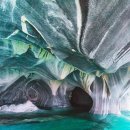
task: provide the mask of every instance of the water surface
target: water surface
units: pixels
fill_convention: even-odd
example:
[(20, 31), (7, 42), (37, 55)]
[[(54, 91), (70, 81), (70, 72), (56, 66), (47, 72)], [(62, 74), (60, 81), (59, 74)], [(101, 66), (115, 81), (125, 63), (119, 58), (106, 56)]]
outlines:
[(51, 110), (51, 112), (46, 110), (47, 111), (43, 111), (32, 113), (28, 113), (16, 114), (12, 113), (0, 114), (0, 121), (1, 125), (0, 126), (0, 130), (130, 130), (130, 112), (123, 112), (123, 114), (119, 116), (115, 115), (109, 115), (105, 118), (103, 119), (98, 117), (96, 120), (96, 115), (93, 119), (91, 114), (88, 114), (84, 111), (80, 112), (79, 110), (73, 110), (75, 111), (69, 110)]

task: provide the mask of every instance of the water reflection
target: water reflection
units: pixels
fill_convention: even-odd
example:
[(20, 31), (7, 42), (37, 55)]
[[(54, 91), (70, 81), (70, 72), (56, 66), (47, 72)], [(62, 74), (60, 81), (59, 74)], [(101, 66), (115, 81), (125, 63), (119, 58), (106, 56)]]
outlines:
[(130, 112), (123, 112), (124, 116), (120, 115), (121, 116), (113, 115), (109, 115), (105, 118), (99, 118), (99, 115), (94, 117), (90, 114), (88, 114), (84, 111), (81, 111), (76, 109), (74, 110), (69, 109), (67, 110), (53, 110), (49, 111), (49, 110), (34, 112), (36, 113), (25, 113), (13, 114), (5, 113), (0, 114), (0, 121), (1, 125), (0, 126), (0, 130), (23, 130), (30, 130), (28, 129), (35, 130), (62, 130), (60, 129), (65, 130), (130, 130), (130, 120), (127, 120), (129, 119), (124, 117), (130, 117)]

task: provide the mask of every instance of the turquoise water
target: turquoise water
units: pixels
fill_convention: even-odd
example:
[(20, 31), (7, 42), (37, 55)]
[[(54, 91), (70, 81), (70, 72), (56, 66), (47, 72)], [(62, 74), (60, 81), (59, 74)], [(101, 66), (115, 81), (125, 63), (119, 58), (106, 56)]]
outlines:
[(54, 112), (50, 113), (48, 112), (43, 112), (30, 114), (24, 113), (26, 114), (20, 114), (14, 115), (16, 114), (11, 114), (1, 115), (0, 122), (1, 120), (0, 130), (130, 130), (130, 112), (124, 112), (123, 115), (119, 116), (113, 115), (108, 115), (105, 119), (101, 120), (91, 118), (92, 115), (84, 112), (81, 113), (76, 111), (72, 112), (72, 111), (64, 111), (60, 112)]

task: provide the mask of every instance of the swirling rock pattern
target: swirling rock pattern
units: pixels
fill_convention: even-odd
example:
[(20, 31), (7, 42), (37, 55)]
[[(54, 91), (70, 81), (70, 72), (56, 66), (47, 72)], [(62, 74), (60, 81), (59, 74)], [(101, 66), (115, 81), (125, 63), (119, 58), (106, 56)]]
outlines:
[(40, 108), (50, 108), (52, 105), (52, 94), (51, 90), (47, 84), (45, 82), (41, 81), (34, 80), (27, 84), (26, 89), (26, 93), (28, 100), (30, 100), (34, 104)]
[(4, 105), (19, 104), (25, 103), (27, 100), (26, 94), (25, 93), (25, 89), (26, 77), (23, 76), (18, 79), (12, 84), (4, 91), (0, 94), (0, 106)]

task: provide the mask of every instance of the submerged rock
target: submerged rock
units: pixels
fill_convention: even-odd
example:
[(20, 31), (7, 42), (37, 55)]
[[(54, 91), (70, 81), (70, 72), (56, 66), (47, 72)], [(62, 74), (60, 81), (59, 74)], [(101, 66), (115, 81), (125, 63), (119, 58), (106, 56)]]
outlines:
[(33, 102), (28, 101), (22, 104), (17, 105), (13, 104), (9, 105), (4, 105), (0, 107), (0, 112), (13, 112), (17, 113), (24, 112), (33, 112), (38, 110), (38, 108), (33, 104), (31, 103)]

